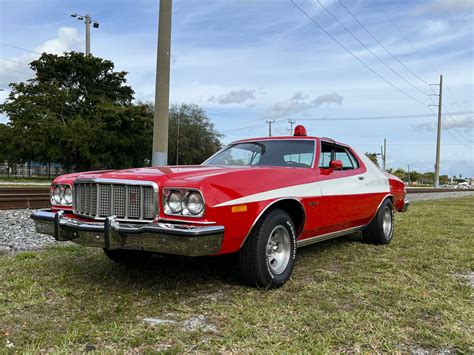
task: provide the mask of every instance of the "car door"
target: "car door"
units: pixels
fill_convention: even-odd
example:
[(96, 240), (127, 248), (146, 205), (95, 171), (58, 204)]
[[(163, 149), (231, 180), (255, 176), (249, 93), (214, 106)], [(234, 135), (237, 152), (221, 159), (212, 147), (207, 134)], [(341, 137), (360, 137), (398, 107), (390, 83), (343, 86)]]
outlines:
[[(366, 169), (364, 165), (349, 148), (335, 143), (321, 140), (321, 144), (318, 168), (318, 172), (322, 195), (321, 204), (321, 210), (324, 216), (323, 228), (321, 228), (321, 234), (333, 232), (351, 228), (357, 226), (364, 217), (365, 206), (365, 202), (361, 200), (361, 192), (363, 188), (365, 176), (364, 175)], [(331, 162), (337, 160), (342, 162), (342, 169), (334, 169), (330, 168)]]

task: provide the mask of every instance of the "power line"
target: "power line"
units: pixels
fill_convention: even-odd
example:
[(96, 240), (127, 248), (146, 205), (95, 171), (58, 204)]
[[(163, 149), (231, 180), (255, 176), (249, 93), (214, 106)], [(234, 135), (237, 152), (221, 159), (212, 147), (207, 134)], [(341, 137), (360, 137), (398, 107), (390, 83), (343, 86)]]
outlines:
[[(410, 45), (421, 58), (430, 66), (434, 73), (439, 75), (438, 71), (433, 67), (431, 63), (427, 60), (423, 54), (418, 51), (418, 50), (411, 41), (400, 29), (393, 20), (383, 8), (383, 4), (381, 5), (379, 1), (380, 0), (376, 0), (382, 7), (382, 12), (383, 12), (385, 16), (394, 27), (397, 31)], [(430, 85), (429, 83), (423, 80), (425, 84)]]
[(1, 45), (17, 49), (24, 51), (41, 55), (43, 53), (40, 53), (36, 51), (20, 47), (5, 43), (1, 42), (0, 41), (0, 45)]
[(318, 4), (337, 22), (341, 25), (345, 31), (351, 35), (354, 39), (368, 51), (381, 63), (394, 74), (411, 86), (423, 95), (428, 95), (410, 82), (392, 68), (381, 58), (373, 51), (362, 41), (334, 15), (329, 9), (322, 4), (320, 0), (317, 0)]
[[(298, 121), (347, 121), (370, 120), (386, 120), (399, 119), (420, 118), (424, 118), (435, 117), (436, 115), (431, 114), (421, 114), (405, 115), (383, 116), (379, 116), (357, 117), (338, 117), (316, 118), (299, 118)], [(474, 111), (463, 111), (459, 112), (455, 112), (454, 114), (470, 114), (474, 113)]]
[(231, 118), (245, 121), (250, 122), (254, 121), (258, 121), (259, 119), (252, 118), (246, 117), (236, 114), (226, 112), (218, 111), (211, 109), (212, 110), (206, 109), (204, 110), (211, 115), (213, 115)]
[(425, 84), (429, 85), (428, 84), (425, 80), (413, 71), (407, 66), (396, 56), (382, 43), (373, 35), (371, 31), (369, 31), (367, 27), (350, 11), (342, 1), (343, 0), (337, 0), (340, 4), (354, 19), (378, 44), (395, 60), (404, 68), (415, 77)]
[(356, 55), (343, 44), (322, 26), (311, 16), (301, 7), (295, 3), (295, 0), (291, 0), (291, 2), (298, 10), (327, 35), (342, 48), (363, 65), (373, 73), (392, 87), (404, 95), (408, 97), (414, 101), (422, 105), (427, 106), (427, 104), (417, 99), (396, 86), (391, 82), (372, 68), (371, 66), (366, 63)]
[[(422, 118), (426, 118), (435, 117), (438, 115), (432, 111), (432, 114), (418, 114), (404, 115), (382, 116), (370, 116), (348, 117), (338, 117), (330, 118), (332, 117), (324, 118), (298, 118), (297, 121), (328, 121), (326, 122), (335, 121), (351, 121), (374, 120), (392, 120), (399, 119)], [(255, 128), (263, 127), (267, 124), (262, 123), (261, 124), (246, 126), (227, 130), (222, 133), (243, 131)], [(474, 111), (461, 111), (459, 112), (455, 112), (452, 114), (473, 114)], [(276, 120), (276, 124), (286, 121), (286, 119), (280, 119)]]
[[(464, 146), (470, 149), (473, 149), (470, 146), (462, 142), (453, 134), (451, 132), (444, 123), (442, 123), (444, 130), (454, 139), (459, 143)], [(429, 105), (428, 107), (433, 114), (435, 114), (435, 113)]]
[[(469, 136), (467, 132), (461, 128), (456, 126), (456, 121), (452, 114), (446, 109), (444, 109), (444, 115), (446, 120), (450, 126), (452, 128), (456, 130), (460, 136), (467, 140), (472, 142), (472, 136)], [(451, 117), (453, 121), (451, 122), (447, 115), (451, 116)], [(465, 134), (466, 136), (463, 135)]]
[[(391, 67), (381, 58), (373, 51), (356, 35), (346, 26), (325, 6), (321, 2), (320, 0), (317, 0), (318, 4), (323, 8), (325, 12), (329, 14), (335, 21), (361, 45), (368, 51), (382, 64), (394, 74), (411, 86), (423, 95), (428, 95), (421, 90), (415, 85), (409, 81)], [(353, 15), (349, 12), (357, 21), (363, 28), (365, 28)], [(345, 6), (344, 8), (349, 11)], [(378, 40), (376, 41), (381, 43)], [(376, 38), (372, 36), (374, 39)]]
[[(56, 81), (53, 79), (49, 79), (40, 75), (35, 71), (31, 68), (29, 64), (24, 63), (12, 60), (5, 58), (0, 58), (0, 60), (2, 60), (14, 63), (21, 64), (27, 66), (31, 71), (32, 69), (32, 74), (25, 71), (16, 70), (14, 69), (8, 68), (8, 71), (11, 71), (31, 76), (33, 74), (34, 74), (34, 78), (32, 78), (32, 80), (37, 79), (42, 79), (47, 82), (51, 83)], [(91, 85), (95, 85), (104, 88), (115, 88), (111, 86), (106, 84), (96, 82)], [(125, 87), (121, 85), (120, 87)]]
[[(460, 142), (458, 138), (454, 137), (454, 135), (450, 132), (449, 131), (450, 128), (453, 128), (461, 138), (462, 139), (466, 139), (466, 137), (461, 133), (465, 133), (459, 129), (451, 122), (447, 116), (448, 113), (451, 117), (453, 115), (449, 113), (446, 108), (443, 108), (443, 115), (442, 115), (444, 119), (447, 123), (449, 125), (444, 125), (444, 128), (448, 131), (450, 135)], [(463, 112), (463, 111), (459, 113), (454, 113), (457, 114), (470, 114), (473, 112), (471, 111), (467, 111)], [(429, 96), (429, 98), (433, 104), (432, 106), (438, 106), (433, 100), (431, 96)], [(466, 141), (472, 141), (472, 137), (468, 137)], [(427, 107), (433, 112), (430, 106)]]
[[(382, 12), (383, 12), (385, 16), (397, 31), (409, 44), (418, 55), (431, 69), (435, 74), (440, 75), (440, 73), (426, 57), (422, 54), (408, 37), (403, 33), (399, 27), (387, 12), (383, 9), (383, 4), (382, 7)], [(453, 100), (462, 111), (462, 109), (461, 105), (457, 102), (457, 101), (449, 87), (445, 84), (445, 86), (448, 92)], [(430, 85), (429, 83), (420, 78), (420, 79), (428, 85)], [(376, 1), (381, 5), (379, 1), (379, 0)]]
[(0, 57), (0, 60), (6, 61), (18, 64), (25, 65), (25, 66), (30, 67), (29, 64), (13, 60), (2, 57)]

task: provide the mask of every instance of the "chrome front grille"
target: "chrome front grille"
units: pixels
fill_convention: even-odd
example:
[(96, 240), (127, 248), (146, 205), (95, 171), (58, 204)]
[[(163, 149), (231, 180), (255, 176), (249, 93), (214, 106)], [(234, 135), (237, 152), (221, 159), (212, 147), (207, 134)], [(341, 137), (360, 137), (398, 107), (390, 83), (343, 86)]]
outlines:
[(153, 183), (128, 181), (124, 182), (117, 180), (110, 181), (97, 179), (93, 181), (79, 181), (74, 184), (73, 193), (73, 213), (77, 215), (100, 220), (110, 216), (115, 216), (119, 219), (125, 220), (142, 221), (152, 221), (158, 213), (157, 200), (157, 186)]

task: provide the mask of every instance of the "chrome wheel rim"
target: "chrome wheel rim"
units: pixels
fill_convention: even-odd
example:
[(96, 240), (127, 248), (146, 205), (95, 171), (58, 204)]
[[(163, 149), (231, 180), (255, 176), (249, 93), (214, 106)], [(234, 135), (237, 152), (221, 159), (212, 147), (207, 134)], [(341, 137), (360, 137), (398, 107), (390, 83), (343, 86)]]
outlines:
[(286, 268), (290, 260), (291, 256), (291, 242), (289, 233), (287, 229), (281, 225), (277, 225), (272, 231), (268, 240), (266, 250), (266, 255), (268, 264), (270, 269), (273, 274), (281, 274)]
[(385, 236), (388, 237), (391, 235), (392, 227), (392, 213), (391, 209), (387, 206), (384, 208), (383, 217), (383, 231)]

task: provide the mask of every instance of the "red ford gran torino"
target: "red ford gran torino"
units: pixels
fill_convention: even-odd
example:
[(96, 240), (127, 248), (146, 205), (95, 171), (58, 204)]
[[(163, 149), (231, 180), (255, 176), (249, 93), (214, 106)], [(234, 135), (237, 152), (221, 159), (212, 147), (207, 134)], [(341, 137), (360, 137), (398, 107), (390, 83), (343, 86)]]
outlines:
[(51, 209), (38, 211), (32, 214), (38, 233), (53, 235), (57, 241), (72, 241), (81, 245), (102, 248), (109, 258), (122, 264), (142, 261), (155, 253), (197, 256), (238, 253), (239, 264), (244, 280), (253, 285), (270, 288), (282, 286), (291, 276), (298, 246), (300, 247), (362, 230), (364, 241), (376, 244), (389, 244), (393, 237), (393, 211), (405, 211), (408, 206), (403, 181), (382, 171), (363, 154), (359, 154), (349, 146), (327, 138), (308, 137), (303, 126), (297, 126), (294, 136), (260, 138), (237, 141), (227, 146), (198, 166), (173, 166), (78, 173), (60, 176), (53, 181), (51, 188)]

